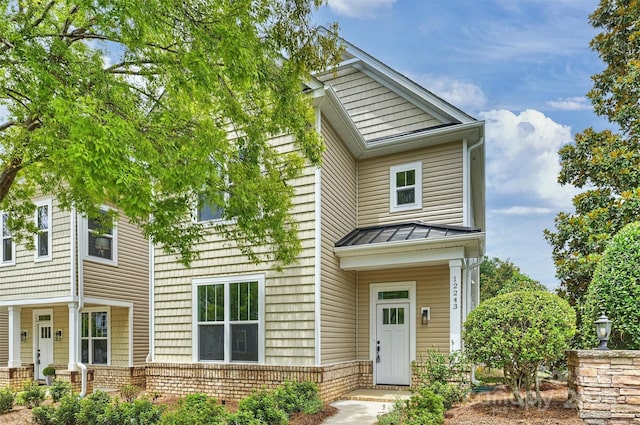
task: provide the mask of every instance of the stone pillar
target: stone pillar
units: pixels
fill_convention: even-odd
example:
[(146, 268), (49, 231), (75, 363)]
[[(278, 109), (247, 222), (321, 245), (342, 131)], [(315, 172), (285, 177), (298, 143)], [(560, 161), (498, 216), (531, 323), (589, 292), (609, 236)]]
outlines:
[[(71, 383), (72, 391), (76, 393), (80, 393), (82, 385), (82, 372), (78, 370), (57, 370), (55, 378), (59, 380)], [(94, 370), (90, 369), (87, 372), (86, 395), (93, 393)]]
[(640, 424), (640, 351), (624, 350), (577, 350), (568, 352), (568, 382), (570, 399), (573, 398), (580, 418), (588, 425), (613, 425)]

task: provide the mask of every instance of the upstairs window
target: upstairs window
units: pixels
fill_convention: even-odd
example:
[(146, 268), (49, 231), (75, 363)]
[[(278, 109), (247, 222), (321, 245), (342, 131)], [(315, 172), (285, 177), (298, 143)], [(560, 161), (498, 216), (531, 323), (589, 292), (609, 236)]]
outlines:
[(219, 220), (223, 219), (223, 208), (214, 204), (205, 202), (204, 200), (200, 199), (198, 203), (197, 212), (197, 222), (203, 222)]
[(9, 214), (5, 212), (0, 212), (0, 234), (1, 238), (0, 251), (0, 258), (1, 260), (0, 265), (4, 266), (7, 265), (15, 265), (15, 245), (13, 242), (12, 234), (8, 226)]
[(34, 220), (38, 232), (35, 237), (35, 261), (51, 260), (52, 256), (51, 250), (52, 248), (52, 234), (51, 227), (52, 207), (51, 200), (35, 201), (36, 208)]
[(422, 162), (415, 162), (390, 167), (390, 186), (391, 190), (390, 197), (390, 210), (393, 212), (422, 208)]
[(105, 229), (103, 221), (107, 219), (107, 210), (105, 208), (100, 210), (101, 219), (87, 219), (87, 258), (94, 261), (103, 262), (110, 264), (115, 264), (117, 260), (117, 230), (115, 225), (112, 221)]

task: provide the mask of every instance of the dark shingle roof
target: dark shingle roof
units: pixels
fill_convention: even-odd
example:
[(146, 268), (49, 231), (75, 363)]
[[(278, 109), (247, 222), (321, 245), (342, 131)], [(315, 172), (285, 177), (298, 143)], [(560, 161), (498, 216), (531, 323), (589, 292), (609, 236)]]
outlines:
[(428, 224), (420, 222), (403, 223), (377, 226), (355, 229), (335, 243), (335, 247), (342, 247), (391, 242), (427, 239), (445, 238), (451, 236), (456, 236), (481, 232), (480, 228), (434, 224)]

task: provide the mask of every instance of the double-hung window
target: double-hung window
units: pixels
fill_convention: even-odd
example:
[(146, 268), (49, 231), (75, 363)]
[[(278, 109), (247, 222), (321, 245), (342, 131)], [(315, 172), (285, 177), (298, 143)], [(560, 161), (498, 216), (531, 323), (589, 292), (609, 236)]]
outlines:
[(193, 304), (194, 308), (193, 329), (194, 340), (193, 355), (194, 361), (245, 362), (263, 363), (264, 359), (264, 340), (263, 336), (264, 326), (264, 275), (253, 275), (237, 277), (193, 279)]
[(104, 226), (104, 220), (107, 219), (107, 209), (103, 208), (100, 212), (101, 216), (100, 219), (86, 219), (87, 245), (87, 258), (92, 260), (109, 264), (117, 264), (117, 229), (115, 223), (111, 222)]
[(390, 168), (390, 186), (391, 190), (390, 197), (390, 211), (394, 212), (422, 208), (422, 164), (420, 161), (394, 166)]
[(109, 364), (109, 352), (108, 347), (109, 343), (108, 339), (109, 335), (109, 317), (107, 309), (98, 309), (96, 310), (82, 312), (81, 329), (81, 359), (82, 363), (97, 365), (105, 365)]
[(198, 222), (203, 222), (219, 220), (223, 219), (223, 208), (219, 206), (212, 203), (208, 203), (202, 199), (199, 199), (197, 210), (197, 218), (196, 216)]
[(35, 261), (41, 261), (50, 260), (52, 257), (52, 233), (51, 229), (52, 221), (52, 205), (51, 198), (47, 200), (38, 201), (34, 202), (36, 207), (34, 221), (37, 231), (34, 242), (35, 246)]
[(9, 214), (5, 212), (0, 211), (0, 235), (1, 239), (0, 248), (0, 266), (11, 265), (15, 265), (15, 246), (12, 234), (8, 226)]

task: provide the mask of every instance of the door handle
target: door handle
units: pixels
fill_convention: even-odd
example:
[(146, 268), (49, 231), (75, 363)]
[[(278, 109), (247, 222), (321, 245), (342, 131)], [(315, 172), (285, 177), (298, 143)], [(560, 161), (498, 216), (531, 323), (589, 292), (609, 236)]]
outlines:
[(377, 343), (376, 352), (376, 362), (379, 363), (380, 363), (380, 342), (378, 339)]

